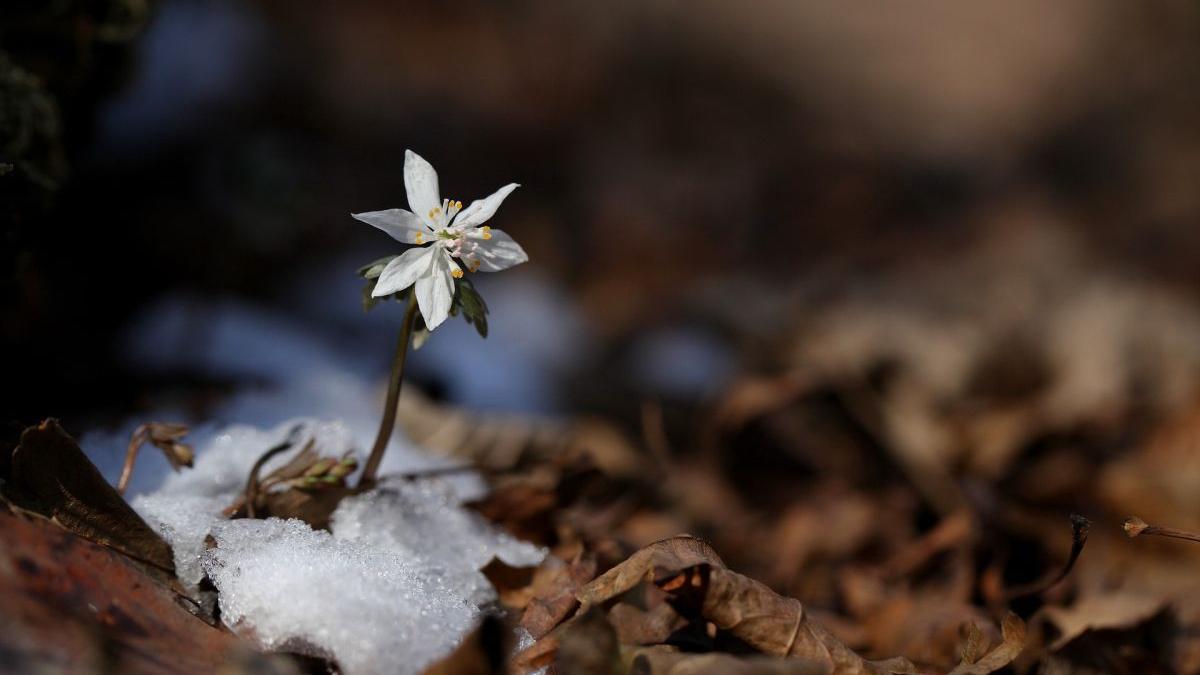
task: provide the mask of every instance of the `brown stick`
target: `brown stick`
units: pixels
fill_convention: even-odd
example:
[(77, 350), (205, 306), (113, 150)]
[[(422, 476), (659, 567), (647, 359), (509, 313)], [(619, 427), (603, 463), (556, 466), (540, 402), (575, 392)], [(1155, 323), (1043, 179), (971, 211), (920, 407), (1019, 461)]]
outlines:
[(1009, 602), (1016, 599), (1041, 594), (1051, 589), (1067, 577), (1077, 561), (1086, 543), (1091, 524), (1089, 520), (1083, 516), (1076, 514), (1071, 514), (1070, 519), (1072, 530), (1072, 544), (1068, 558), (1063, 568), (1054, 576), (1046, 580), (1010, 589), (1005, 595), (1005, 600)]
[(117, 485), (117, 492), (123, 496), (125, 492), (131, 476), (135, 461), (141, 447), (148, 438), (148, 428), (146, 424), (142, 424), (137, 427), (132, 435), (128, 446), (124, 463)]
[(1123, 524), (1123, 528), (1130, 539), (1143, 535), (1153, 535), (1200, 542), (1200, 535), (1186, 531), (1173, 528), (1153, 526), (1135, 516), (1130, 516)]
[(393, 433), (397, 413), (397, 409), (405, 362), (418, 304), (414, 292), (407, 309), (393, 359), (390, 380), (381, 423), (372, 449), (358, 484), (360, 490), (373, 486), (376, 481), (376, 475), (385, 451)]

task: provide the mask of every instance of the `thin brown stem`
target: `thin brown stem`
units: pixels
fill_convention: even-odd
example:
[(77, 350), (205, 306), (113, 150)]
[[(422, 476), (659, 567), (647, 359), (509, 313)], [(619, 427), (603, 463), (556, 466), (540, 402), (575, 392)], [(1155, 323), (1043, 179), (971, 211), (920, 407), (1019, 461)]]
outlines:
[(1042, 594), (1054, 587), (1066, 578), (1073, 568), (1083, 550), (1087, 540), (1091, 525), (1089, 519), (1077, 514), (1071, 514), (1070, 519), (1072, 530), (1072, 545), (1065, 565), (1057, 574), (1043, 581), (1010, 589), (1006, 594), (1006, 600), (1010, 602), (1016, 599)]
[(148, 429), (147, 425), (143, 424), (138, 426), (132, 435), (128, 446), (124, 463), (117, 485), (117, 492), (123, 496), (130, 480), (136, 459), (141, 447), (148, 438)]
[(407, 309), (393, 359), (390, 380), (381, 423), (373, 446), (358, 485), (359, 489), (369, 488), (375, 484), (377, 472), (394, 429), (405, 362), (417, 309), (415, 291)]
[(1153, 535), (1181, 539), (1200, 543), (1200, 534), (1190, 532), (1173, 528), (1153, 526), (1146, 523), (1136, 516), (1131, 516), (1124, 522), (1123, 527), (1129, 537), (1133, 538), (1142, 535)]
[(259, 474), (263, 466), (273, 457), (291, 448), (296, 442), (303, 425), (297, 425), (291, 428), (285, 440), (264, 452), (253, 465), (247, 480), (244, 493), (245, 507), (247, 518), (256, 518), (256, 508), (255, 504), (260, 490)]

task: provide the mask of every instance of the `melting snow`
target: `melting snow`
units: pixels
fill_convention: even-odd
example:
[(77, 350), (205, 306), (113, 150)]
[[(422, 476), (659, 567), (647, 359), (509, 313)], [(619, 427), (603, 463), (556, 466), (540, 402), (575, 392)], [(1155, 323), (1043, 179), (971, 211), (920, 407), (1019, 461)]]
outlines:
[[(385, 481), (379, 489), (343, 501), (333, 515), (331, 532), (315, 530), (299, 520), (225, 520), (219, 513), (237, 497), (252, 463), (262, 451), (280, 441), (297, 422), (288, 422), (266, 432), (243, 426), (231, 427), (198, 451), (195, 469), (171, 476), (160, 490), (134, 499), (134, 506), (173, 546), (180, 581), (194, 589), (205, 573), (217, 588), (222, 621), (235, 631), (257, 640), (264, 648), (290, 650), (335, 657), (347, 674), (414, 673), (452, 649), (477, 620), (484, 606), (496, 599), (493, 588), (479, 570), (495, 557), (513, 566), (537, 565), (545, 551), (510, 537), (463, 507), (450, 484), (437, 480)], [(352, 441), (343, 424), (302, 421), (305, 434), (315, 434), (325, 454), (337, 454)], [(206, 550), (205, 538), (212, 534), (218, 547)]]

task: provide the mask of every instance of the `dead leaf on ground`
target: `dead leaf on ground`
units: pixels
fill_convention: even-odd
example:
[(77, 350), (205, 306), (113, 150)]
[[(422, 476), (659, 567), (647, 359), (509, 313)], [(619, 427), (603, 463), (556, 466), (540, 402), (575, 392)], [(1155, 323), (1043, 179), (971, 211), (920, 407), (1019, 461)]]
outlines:
[(171, 548), (129, 505), (104, 478), (79, 447), (75, 440), (53, 419), (47, 419), (37, 426), (26, 428), (12, 457), (11, 480), (3, 491), (16, 505), (50, 517), (72, 532), (173, 575), (175, 567)]
[(421, 675), (492, 675), (504, 672), (506, 659), (510, 651), (509, 643), (512, 630), (494, 616), (490, 615), (484, 617), (479, 626), (463, 639), (462, 643), (450, 654), (424, 669)]
[(724, 675), (829, 675), (828, 664), (795, 658), (783, 659), (760, 656), (748, 656), (740, 657), (724, 653), (697, 654), (680, 652), (670, 647), (656, 646), (639, 651), (634, 657), (630, 671), (631, 675), (706, 675), (717, 673)]
[[(575, 595), (581, 587), (595, 576), (597, 566), (595, 557), (589, 554), (583, 554), (571, 562), (559, 564), (553, 563), (545, 564), (534, 573), (534, 581), (531, 587), (534, 593), (525, 607), (519, 625), (524, 628), (535, 638), (539, 638), (568, 616), (579, 605)], [(558, 560), (550, 556), (547, 560)]]
[(5, 627), (0, 633), (1, 671), (16, 672), (129, 673), (135, 675), (153, 675), (214, 673), (241, 650), (250, 648), (228, 632), (208, 625), (185, 610), (177, 596), (145, 573), (145, 569), (117, 551), (79, 537), (38, 516), (10, 514), (0, 508), (0, 531), (4, 535), (0, 553), (0, 611)]
[(675, 572), (690, 567), (703, 564), (723, 568), (724, 564), (714, 550), (704, 541), (689, 535), (679, 535), (650, 545), (636, 552), (626, 560), (584, 586), (577, 595), (582, 612), (594, 605), (599, 604), (625, 593), (644, 581), (653, 581), (660, 571)]
[[(948, 675), (986, 675), (1005, 667), (1012, 663), (1026, 646), (1026, 628), (1024, 622), (1014, 614), (1010, 613), (1004, 619), (1001, 626), (1003, 639), (1002, 643), (981, 658), (973, 662), (968, 662), (966, 658), (955, 668)], [(976, 656), (972, 653), (964, 656)]]
[(1167, 599), (1141, 593), (1113, 592), (1084, 598), (1069, 607), (1045, 606), (1035, 619), (1039, 626), (1052, 625), (1057, 632), (1057, 638), (1048, 646), (1051, 651), (1058, 651), (1086, 632), (1113, 629), (1130, 629), (1149, 620), (1168, 607)]

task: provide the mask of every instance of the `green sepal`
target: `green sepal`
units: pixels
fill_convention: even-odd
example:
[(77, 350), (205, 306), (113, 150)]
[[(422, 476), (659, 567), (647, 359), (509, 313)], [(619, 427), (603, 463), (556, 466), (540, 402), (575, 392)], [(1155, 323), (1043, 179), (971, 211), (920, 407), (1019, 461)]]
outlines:
[(393, 260), (400, 256), (396, 255), (389, 255), (360, 267), (357, 271), (358, 275), (366, 279), (377, 279), (381, 274), (384, 268)]
[(451, 313), (456, 314), (458, 310), (461, 310), (463, 317), (469, 324), (473, 325), (482, 338), (486, 338), (488, 333), (487, 315), (488, 311), (486, 303), (476, 289), (471, 281), (464, 276), (455, 280), (456, 287), (454, 304), (452, 302)]

